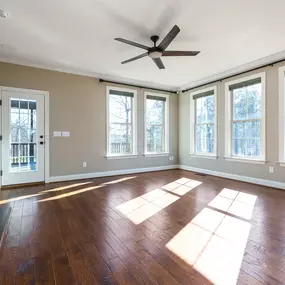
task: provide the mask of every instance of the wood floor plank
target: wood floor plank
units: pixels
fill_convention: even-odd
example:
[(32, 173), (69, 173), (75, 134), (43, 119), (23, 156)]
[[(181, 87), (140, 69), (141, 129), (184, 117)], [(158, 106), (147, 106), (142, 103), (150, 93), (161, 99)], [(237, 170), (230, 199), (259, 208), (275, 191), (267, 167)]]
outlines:
[(63, 256), (57, 255), (55, 259), (53, 261), (54, 274), (57, 284), (75, 285), (76, 283), (73, 274), (72, 268), (69, 263), (69, 259), (68, 259), (67, 255), (61, 255)]

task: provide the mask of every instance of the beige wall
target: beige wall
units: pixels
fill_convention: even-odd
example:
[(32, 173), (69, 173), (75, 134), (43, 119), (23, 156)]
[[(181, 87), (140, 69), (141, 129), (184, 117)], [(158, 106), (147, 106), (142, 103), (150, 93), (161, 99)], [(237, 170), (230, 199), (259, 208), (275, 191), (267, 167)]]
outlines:
[[(230, 81), (248, 75), (261, 72), (266, 70), (266, 139), (267, 147), (266, 154), (268, 162), (264, 165), (253, 164), (238, 162), (232, 162), (224, 160), (225, 152), (225, 82), (227, 81), (220, 82), (216, 84), (217, 88), (218, 138), (218, 160), (212, 160), (204, 158), (194, 158), (189, 155), (190, 149), (190, 143), (189, 124), (190, 120), (189, 107), (190, 102), (189, 93), (184, 93), (179, 95), (179, 150), (180, 164), (192, 167), (205, 169), (220, 172), (251, 177), (256, 178), (276, 181), (281, 182), (285, 182), (285, 168), (279, 166), (278, 162), (278, 98), (279, 94), (278, 75), (278, 66), (266, 68), (227, 80)], [(275, 166), (275, 174), (269, 173), (269, 166)], [(202, 90), (205, 86), (201, 88)]]
[[(140, 168), (173, 165), (178, 163), (178, 96), (174, 94), (170, 94), (170, 153), (174, 156), (174, 160), (170, 161), (168, 157), (147, 157), (142, 156), (144, 148), (143, 144), (144, 140), (144, 98), (143, 89), (138, 89), (137, 111), (138, 133), (138, 151), (140, 155), (136, 158), (109, 160), (105, 159), (106, 133), (106, 85), (94, 78), (63, 73), (15, 65), (4, 63), (0, 63), (0, 86), (4, 86), (49, 91), (50, 97), (50, 170), (51, 176), (56, 176), (126, 169)], [(71, 132), (71, 138), (53, 138), (51, 134), (57, 130), (65, 130)], [(82, 165), (82, 161), (87, 161), (88, 167), (83, 169)]]

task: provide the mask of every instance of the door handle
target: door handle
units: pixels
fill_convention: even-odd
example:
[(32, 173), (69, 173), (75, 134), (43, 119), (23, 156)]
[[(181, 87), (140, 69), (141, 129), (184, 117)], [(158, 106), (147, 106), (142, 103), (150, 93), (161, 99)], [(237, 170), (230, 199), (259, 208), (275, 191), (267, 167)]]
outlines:
[(43, 135), (41, 135), (40, 137), (42, 140), (43, 136)]
[(45, 143), (42, 141), (39, 143), (42, 145)]

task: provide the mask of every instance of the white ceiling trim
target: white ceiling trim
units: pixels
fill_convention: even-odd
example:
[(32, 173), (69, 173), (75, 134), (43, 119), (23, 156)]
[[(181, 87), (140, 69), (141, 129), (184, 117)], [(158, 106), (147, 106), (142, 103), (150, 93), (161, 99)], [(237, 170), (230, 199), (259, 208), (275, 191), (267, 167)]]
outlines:
[(113, 76), (105, 74), (100, 73), (92, 72), (77, 71), (72, 69), (59, 67), (51, 67), (47, 65), (41, 64), (31, 63), (27, 61), (21, 60), (16, 60), (0, 57), (0, 62), (8, 63), (13, 64), (30, 67), (48, 70), (54, 71), (71, 74), (83, 76), (92, 77), (97, 79), (101, 79), (109, 81), (113, 81), (119, 84), (126, 84), (137, 85), (143, 88), (153, 89), (160, 89), (171, 92), (175, 92), (180, 89), (177, 87), (166, 85), (159, 84), (151, 82), (131, 79), (117, 76)]
[(239, 73), (248, 72), (252, 70), (253, 69), (268, 65), (274, 62), (284, 60), (284, 65), (285, 63), (285, 51), (280, 52), (251, 62), (237, 67), (218, 74), (213, 75), (197, 81), (193, 82), (190, 84), (184, 85), (179, 88), (181, 91), (183, 90), (197, 87), (201, 85), (206, 85), (210, 83), (210, 82), (222, 80), (222, 79), (227, 77), (234, 76)]

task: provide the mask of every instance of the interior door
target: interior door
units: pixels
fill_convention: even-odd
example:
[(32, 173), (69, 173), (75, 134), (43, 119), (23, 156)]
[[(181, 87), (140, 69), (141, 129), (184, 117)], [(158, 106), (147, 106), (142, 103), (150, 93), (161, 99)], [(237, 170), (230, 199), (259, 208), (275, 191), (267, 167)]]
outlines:
[(9, 185), (29, 183), (44, 181), (45, 179), (44, 162), (45, 158), (44, 129), (44, 95), (17, 91), (10, 91), (2, 90), (2, 168), (3, 172), (2, 181), (2, 185)]

